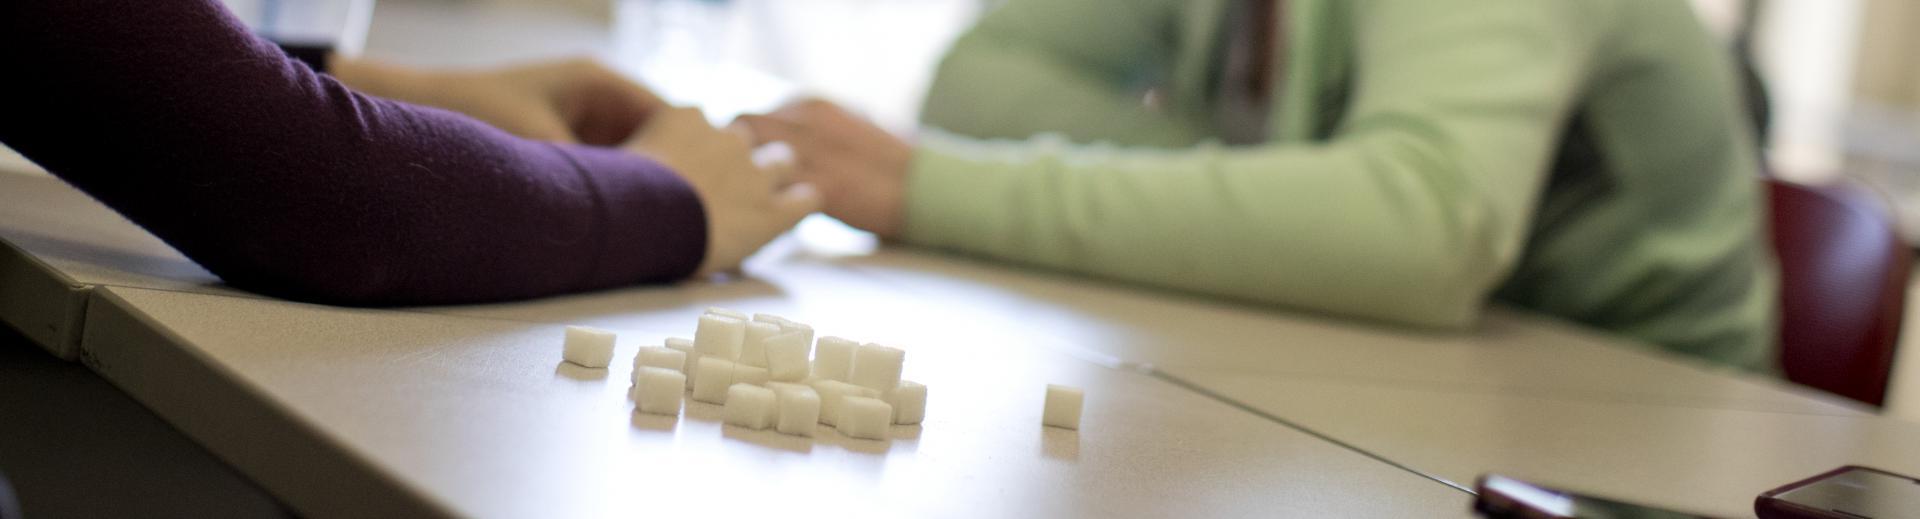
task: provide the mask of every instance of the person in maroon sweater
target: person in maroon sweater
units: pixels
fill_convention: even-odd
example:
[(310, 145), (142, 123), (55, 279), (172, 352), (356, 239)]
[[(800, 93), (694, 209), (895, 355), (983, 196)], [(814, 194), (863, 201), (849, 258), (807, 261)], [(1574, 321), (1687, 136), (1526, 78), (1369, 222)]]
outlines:
[[(636, 85), (594, 65), (574, 62), (479, 73), (424, 73), (366, 63), (334, 60), (337, 75), (321, 73), (253, 35), (216, 1), (19, 0), (0, 4), (0, 142), (128, 217), (235, 287), (291, 299), (350, 305), (444, 304), (514, 299), (677, 279), (735, 268), (743, 258), (817, 208), (819, 196), (805, 184), (784, 185), (781, 174), (753, 164), (745, 137), (711, 127), (697, 110), (669, 107)], [(402, 101), (439, 105), (462, 113)]]

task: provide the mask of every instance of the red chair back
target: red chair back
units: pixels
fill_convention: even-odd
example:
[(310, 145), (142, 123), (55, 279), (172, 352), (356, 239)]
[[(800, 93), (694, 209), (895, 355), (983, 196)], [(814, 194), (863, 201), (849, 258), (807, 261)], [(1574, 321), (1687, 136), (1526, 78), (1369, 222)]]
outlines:
[(1844, 185), (1809, 186), (1768, 179), (1771, 203), (1772, 237), (1779, 262), (1781, 283), (1780, 362), (1787, 379), (1879, 407), (1884, 401), (1900, 327), (1909, 272), (1910, 252), (1891, 222), (1885, 207), (1869, 192)]

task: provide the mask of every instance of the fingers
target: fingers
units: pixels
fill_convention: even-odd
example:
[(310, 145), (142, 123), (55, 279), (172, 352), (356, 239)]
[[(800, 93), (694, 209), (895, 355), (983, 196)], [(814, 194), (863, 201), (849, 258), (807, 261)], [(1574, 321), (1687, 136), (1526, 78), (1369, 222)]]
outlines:
[(798, 166), (792, 161), (790, 153), (781, 153), (787, 149), (778, 142), (755, 149), (752, 154), (751, 161), (758, 167), (766, 172), (774, 188), (784, 188), (793, 183), (795, 178), (800, 172)]
[(521, 127), (508, 130), (509, 132), (528, 139), (566, 143), (577, 143), (575, 136), (566, 123), (553, 114), (528, 114), (527, 118), (522, 121)]
[(707, 126), (705, 116), (698, 108), (670, 107), (660, 111), (634, 134), (629, 143), (637, 142), (660, 141), (677, 136), (683, 136), (695, 130), (710, 131), (711, 127)]
[(829, 112), (839, 110), (838, 105), (826, 100), (814, 97), (805, 97), (788, 102), (774, 111), (771, 115), (794, 120), (802, 120), (819, 117)]
[(653, 91), (621, 74), (603, 67), (597, 68), (605, 80), (622, 94), (620, 97), (628, 102), (631, 107), (643, 118), (671, 106)]
[(748, 137), (750, 143), (757, 147), (780, 139), (772, 137), (782, 132), (780, 128), (772, 127), (776, 123), (769, 120), (763, 115), (743, 114), (736, 117), (727, 127), (728, 131), (734, 131)]
[(572, 128), (584, 142), (599, 145), (612, 145), (626, 140), (655, 115), (672, 107), (651, 90), (592, 59), (579, 59), (567, 63), (562, 74), (569, 78), (554, 88), (554, 100), (568, 116)]
[(798, 124), (792, 121), (767, 115), (746, 114), (738, 117), (728, 127), (741, 126), (747, 129), (753, 145), (757, 147), (772, 142), (782, 142), (795, 143), (808, 138), (807, 132), (802, 131)]
[(751, 148), (760, 146), (762, 143), (757, 140), (756, 133), (747, 125), (737, 118), (722, 129), (723, 131), (737, 138), (744, 144)]
[(790, 185), (778, 192), (775, 197), (775, 213), (784, 222), (783, 229), (791, 227), (807, 215), (821, 211), (824, 206), (824, 200), (822, 194), (810, 183), (801, 182)]

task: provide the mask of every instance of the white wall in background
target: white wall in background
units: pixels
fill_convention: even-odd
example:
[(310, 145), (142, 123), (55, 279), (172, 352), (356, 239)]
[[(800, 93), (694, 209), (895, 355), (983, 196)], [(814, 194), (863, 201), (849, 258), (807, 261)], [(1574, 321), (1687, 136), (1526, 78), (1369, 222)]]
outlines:
[(1788, 180), (1815, 182), (1828, 179), (1840, 172), (1843, 164), (1843, 125), (1852, 101), (1855, 53), (1859, 37), (1863, 7), (1862, 0), (1768, 0), (1758, 21), (1755, 48), (1757, 66), (1769, 87), (1774, 109), (1769, 161), (1777, 173)]
[(258, 32), (283, 41), (322, 42), (334, 45), (339, 52), (355, 56), (362, 50), (376, 0), (222, 0), (241, 20)]

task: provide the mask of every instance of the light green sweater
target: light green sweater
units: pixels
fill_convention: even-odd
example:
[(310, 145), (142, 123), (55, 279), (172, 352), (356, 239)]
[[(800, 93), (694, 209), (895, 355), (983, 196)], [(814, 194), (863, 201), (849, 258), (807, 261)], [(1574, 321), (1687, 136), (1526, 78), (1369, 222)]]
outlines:
[[(1761, 236), (1764, 212), (1754, 151), (1726, 54), (1699, 25), (1686, 2), (1671, 0), (1297, 0), (1284, 2), (1284, 49), (1266, 144), (1244, 148), (1216, 145), (1221, 129), (1210, 127), (1227, 11), (1222, 0), (1011, 0), (985, 16), (944, 58), (925, 104), (924, 123), (970, 137), (932, 135), (920, 141), (910, 175), (905, 241), (1008, 261), (1265, 304), (1444, 329), (1470, 328), (1490, 297), (1574, 320), (1716, 362), (1764, 371), (1771, 363), (1777, 289), (1772, 258)], [(1157, 109), (1140, 102), (1149, 87), (1166, 95)]]

